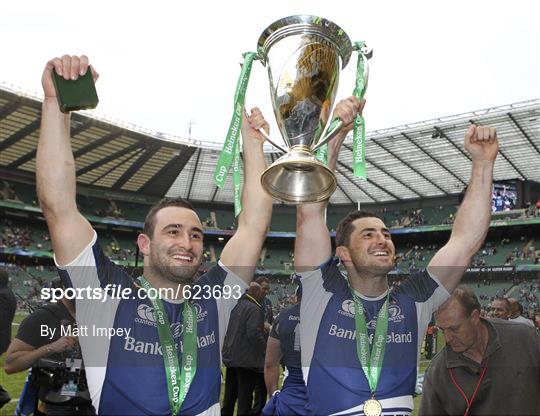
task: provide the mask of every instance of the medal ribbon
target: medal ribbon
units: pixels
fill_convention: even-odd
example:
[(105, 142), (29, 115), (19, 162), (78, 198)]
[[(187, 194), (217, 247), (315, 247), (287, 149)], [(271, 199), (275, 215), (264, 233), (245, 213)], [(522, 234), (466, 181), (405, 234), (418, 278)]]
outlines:
[(247, 52), (243, 54), (244, 60), (239, 78), (237, 83), (234, 100), (234, 109), (226, 138), (216, 166), (214, 177), (215, 183), (220, 189), (224, 186), (228, 172), (234, 160), (233, 180), (234, 186), (235, 215), (238, 216), (242, 208), (240, 195), (241, 191), (239, 162), (240, 148), (239, 140), (242, 122), (246, 92), (253, 61), (258, 56), (253, 52)]
[(373, 396), (376, 390), (379, 380), (386, 348), (386, 342), (388, 326), (388, 313), (389, 293), (377, 316), (374, 338), (370, 353), (370, 347), (369, 336), (363, 307), (361, 299), (357, 296), (351, 288), (351, 292), (355, 303), (356, 348), (358, 357), (365, 375), (368, 381), (370, 390)]
[[(184, 299), (183, 312), (182, 360), (182, 367), (179, 366), (177, 349), (171, 332), (170, 325), (164, 306), (160, 298), (149, 298), (155, 310), (156, 321), (160, 343), (161, 344), (165, 369), (169, 402), (172, 414), (174, 416), (178, 415), (182, 405), (188, 393), (191, 384), (195, 376), (197, 365), (197, 321), (195, 308)], [(151, 284), (141, 275), (138, 280), (147, 291), (152, 288)]]

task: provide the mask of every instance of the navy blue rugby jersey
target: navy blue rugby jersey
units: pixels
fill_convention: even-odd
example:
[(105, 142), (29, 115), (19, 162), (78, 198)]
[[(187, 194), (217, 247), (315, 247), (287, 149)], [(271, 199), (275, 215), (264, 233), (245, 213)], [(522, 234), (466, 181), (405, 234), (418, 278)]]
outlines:
[[(151, 301), (137, 296), (137, 289), (132, 278), (105, 256), (94, 233), (93, 241), (77, 258), (67, 265), (59, 267), (62, 278), (70, 288), (104, 288), (110, 283), (133, 289), (133, 296), (128, 299), (114, 299), (108, 298), (104, 301), (85, 298), (76, 300), (76, 315), (78, 327), (88, 327), (88, 336), (79, 336), (87, 378), (93, 404), (100, 414), (127, 414), (171, 415), (164, 365), (154, 312)], [(197, 313), (197, 338), (198, 350), (196, 374), (180, 412), (183, 415), (220, 415), (219, 397), (221, 382), (221, 349), (231, 311), (237, 302), (234, 298), (217, 298), (212, 296), (208, 299), (193, 300)], [(241, 293), (248, 287), (243, 280), (219, 264), (201, 277), (196, 284), (202, 286), (238, 286)], [(162, 299), (171, 325), (171, 329), (178, 353), (179, 365), (182, 357), (183, 301), (169, 301)], [(93, 336), (91, 332), (92, 327), (121, 329), (123, 334), (116, 336)]]
[(263, 411), (263, 415), (305, 415), (306, 411), (305, 408), (307, 401), (307, 392), (302, 375), (301, 366), (300, 323), (300, 304), (298, 303), (281, 311), (274, 323), (270, 336), (279, 340), (282, 353), (282, 364), (286, 366), (282, 388), (280, 393), (272, 398)]
[(298, 303), (282, 310), (276, 318), (272, 327), (270, 335), (272, 337), (279, 340), (282, 354), (281, 364), (287, 367), (301, 367), (300, 344), (300, 329), (299, 325), (300, 321), (300, 304)]
[[(358, 358), (356, 348), (355, 307), (346, 278), (337, 267), (338, 259), (332, 259), (316, 270), (300, 274), (303, 293), (301, 305), (300, 322), (302, 369), (308, 392), (308, 413), (316, 415), (338, 415), (349, 416), (363, 414), (363, 403), (371, 396), (368, 383)], [(433, 311), (449, 297), (447, 290), (432, 276), (426, 270), (410, 277), (399, 286), (392, 288), (390, 292), (389, 319), (386, 350), (376, 396), (381, 403), (384, 415), (411, 415), (413, 407), (412, 395), (415, 387), (421, 343)], [(376, 298), (368, 298), (359, 294), (363, 302), (369, 335), (373, 339), (377, 314), (388, 296), (384, 294)]]

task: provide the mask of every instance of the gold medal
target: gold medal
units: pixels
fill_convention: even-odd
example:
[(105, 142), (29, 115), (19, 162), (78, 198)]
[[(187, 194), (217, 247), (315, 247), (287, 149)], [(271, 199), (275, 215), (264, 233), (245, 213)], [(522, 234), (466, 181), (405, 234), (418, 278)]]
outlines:
[(382, 407), (379, 401), (373, 398), (372, 398), (365, 401), (363, 407), (363, 411), (365, 415), (366, 416), (380, 416), (382, 413)]

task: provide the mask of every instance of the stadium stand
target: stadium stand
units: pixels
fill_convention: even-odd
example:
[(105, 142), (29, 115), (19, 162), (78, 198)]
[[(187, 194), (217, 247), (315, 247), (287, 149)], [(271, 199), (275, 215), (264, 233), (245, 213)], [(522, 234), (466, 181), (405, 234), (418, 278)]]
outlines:
[[(346, 213), (360, 208), (378, 212), (392, 232), (397, 254), (396, 268), (389, 276), (396, 285), (411, 272), (426, 266), (433, 255), (447, 240), (469, 173), (469, 161), (462, 144), (463, 133), (471, 122), (495, 126), (503, 139), (495, 170), (496, 180), (514, 181), (518, 189), (518, 203), (514, 210), (494, 213), (486, 242), (476, 255), (464, 279), (477, 293), (485, 309), (496, 296), (517, 297), (531, 318), (540, 310), (540, 250), (537, 237), (540, 233), (540, 172), (538, 165), (540, 150), (538, 123), (540, 100), (532, 100), (367, 133), (366, 149), (368, 181), (359, 181), (352, 176), (352, 140), (346, 140), (337, 168), (338, 188), (330, 201), (326, 220), (332, 233)], [(77, 205), (98, 232), (105, 253), (135, 276), (142, 259), (137, 253), (135, 240), (150, 205), (163, 196), (182, 196), (193, 203), (205, 227), (204, 269), (215, 264), (225, 243), (234, 232), (236, 224), (232, 209), (233, 193), (231, 180), (220, 190), (213, 184), (213, 173), (221, 144), (195, 141), (174, 136), (155, 133), (133, 126), (77, 113), (72, 116), (72, 142), (77, 168)], [(0, 262), (9, 269), (12, 286), (18, 297), (20, 311), (34, 307), (39, 301), (39, 290), (58, 275), (53, 263), (49, 236), (37, 202), (34, 179), (36, 146), (39, 130), (40, 104), (36, 98), (0, 87)], [(276, 203), (270, 228), (256, 274), (269, 277), (271, 284), (270, 297), (276, 314), (290, 302), (296, 284), (291, 284), (296, 215), (294, 207)], [(273, 162), (277, 156), (269, 147), (266, 154), (268, 164)]]
[[(510, 181), (518, 188), (518, 205), (511, 211), (495, 212), (486, 243), (473, 259), (471, 270), (480, 295), (488, 299), (502, 291), (516, 293), (526, 289), (533, 292), (538, 289), (539, 253), (535, 238), (540, 228), (540, 171), (534, 167), (539, 156), (537, 116), (540, 111), (540, 100), (533, 100), (368, 133), (366, 150), (369, 180), (364, 182), (353, 180), (350, 169), (352, 155), (350, 141), (346, 141), (338, 164), (337, 175), (339, 186), (329, 205), (327, 221), (332, 232), (345, 214), (360, 207), (377, 212), (392, 230), (397, 256), (395, 275), (400, 276), (426, 266), (435, 252), (447, 239), (467, 178), (468, 160), (462, 148), (462, 136), (471, 121), (495, 126), (504, 138), (495, 171), (496, 179)], [(192, 201), (205, 227), (205, 268), (216, 262), (226, 241), (234, 233), (235, 221), (232, 209), (232, 181), (220, 190), (212, 183), (212, 174), (221, 144), (196, 141), (154, 133), (131, 126), (74, 113), (72, 120), (72, 141), (77, 167), (77, 204), (96, 229), (107, 254), (120, 264), (130, 268), (140, 264), (135, 241), (149, 206), (162, 196), (181, 196)], [(0, 162), (0, 261), (19, 265), (20, 271), (14, 274), (14, 282), (22, 297), (29, 293), (24, 283), (37, 274), (47, 281), (52, 260), (49, 237), (37, 203), (34, 174), (36, 145), (39, 129), (39, 101), (26, 95), (0, 88), (0, 148), (2, 155)], [(270, 275), (275, 282), (291, 273), (296, 214), (294, 207), (276, 203), (267, 242), (261, 255), (258, 273)], [(281, 281), (272, 294), (278, 304), (291, 293), (292, 286)], [(277, 157), (268, 148), (267, 160), (270, 164)], [(519, 287), (512, 283), (516, 278), (523, 283)], [(450, 170), (447, 162), (458, 168)]]

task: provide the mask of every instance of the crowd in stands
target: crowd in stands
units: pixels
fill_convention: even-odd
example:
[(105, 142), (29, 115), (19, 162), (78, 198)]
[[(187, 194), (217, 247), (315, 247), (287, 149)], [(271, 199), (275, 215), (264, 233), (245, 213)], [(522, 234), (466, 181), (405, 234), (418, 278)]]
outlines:
[[(397, 228), (416, 227), (430, 225), (453, 224), (457, 206), (443, 206), (395, 210), (384, 208), (377, 211), (390, 228)], [(144, 216), (143, 212), (147, 211), (147, 206), (132, 204), (133, 208), (129, 208), (129, 203), (125, 202), (120, 203), (111, 198), (105, 199), (99, 199), (78, 195), (77, 200), (82, 212), (108, 218), (142, 221)], [(502, 218), (497, 212), (497, 220), (534, 218), (540, 216), (540, 197), (535, 203), (527, 202), (522, 209), (516, 209), (509, 211), (503, 211), (506, 217)], [(23, 202), (21, 197), (15, 192), (14, 184), (3, 180), (0, 184), (0, 200), (7, 200), (19, 202)], [(212, 213), (203, 221), (204, 227), (215, 229), (235, 229), (234, 219), (231, 219), (232, 223), (228, 224), (221, 221), (217, 224), (216, 213)], [(27, 195), (25, 202), (36, 205), (35, 194), (31, 197)], [(126, 207), (129, 213), (125, 213), (121, 205)], [(136, 215), (140, 209), (142, 215)]]
[(18, 202), (22, 202), (10, 183), (6, 181), (2, 181), (2, 183), (0, 189), (0, 200), (5, 200)]
[(409, 210), (405, 209), (401, 210), (389, 210), (386, 208), (379, 210), (378, 213), (386, 224), (391, 228), (395, 228), (418, 227), (428, 225), (453, 224), (457, 207), (445, 207), (441, 205), (437, 207), (420, 208)]
[(396, 251), (396, 267), (402, 270), (405, 270), (411, 273), (419, 270), (425, 266), (439, 247), (435, 244), (425, 245), (427, 246), (407, 244), (405, 247), (405, 251)]
[[(480, 267), (493, 265), (494, 260), (499, 265), (513, 265), (519, 262), (540, 264), (540, 251), (535, 245), (535, 240), (528, 241), (524, 235), (519, 242), (504, 238), (499, 242), (487, 241), (474, 258), (471, 267)], [(457, 207), (440, 206), (424, 208), (397, 210), (381, 209), (378, 213), (391, 228), (414, 227), (441, 224), (453, 224)], [(4, 248), (17, 248), (25, 250), (41, 250), (51, 252), (50, 238), (45, 229), (41, 230), (4, 218), (0, 226), (0, 250)], [(396, 267), (402, 271), (411, 273), (424, 268), (438, 248), (436, 244), (413, 244), (396, 250)], [(101, 200), (83, 196), (77, 199), (83, 211), (99, 216), (120, 219), (140, 219), (124, 213), (120, 203), (110, 198)], [(125, 261), (134, 261), (136, 254), (135, 240), (131, 242), (121, 240), (111, 233), (106, 233), (104, 240), (104, 253), (114, 260)], [(267, 273), (272, 269), (279, 268), (284, 269), (294, 262), (293, 252), (286, 256), (283, 250), (277, 254), (271, 249), (265, 251), (258, 268), (258, 273)], [(0, 200), (31, 203), (35, 204), (35, 198), (25, 194), (18, 195), (13, 184), (7, 181), (0, 181)], [(292, 292), (288, 291), (290, 284), (282, 283), (276, 285), (270, 295), (274, 301), (275, 312), (290, 304)], [(528, 218), (540, 216), (540, 198), (534, 203), (527, 203), (524, 209), (510, 211), (514, 218)], [(533, 309), (538, 309), (538, 300), (535, 295), (538, 291), (538, 283), (528, 288), (520, 287), (520, 301), (525, 304), (532, 305)], [(234, 223), (229, 226), (217, 222), (216, 213), (212, 212), (203, 222), (205, 227), (216, 229), (234, 229)], [(35, 269), (37, 278), (28, 277), (24, 279), (24, 286), (30, 289), (28, 293), (36, 293), (41, 284), (39, 280), (40, 271)], [(206, 249), (203, 255), (206, 265), (214, 264), (218, 255), (214, 247), (209, 246), (212, 250)], [(481, 300), (488, 302), (494, 297), (480, 294)], [(505, 296), (505, 291), (501, 289), (494, 296)], [(137, 204), (133, 204), (133, 212), (137, 212)], [(491, 285), (488, 280), (482, 284)], [(139, 254), (139, 262), (143, 256)]]
[[(134, 261), (136, 253), (135, 241), (132, 247), (126, 247), (121, 245), (115, 237), (114, 235), (109, 235), (110, 242), (104, 246), (104, 252), (107, 256), (113, 260), (130, 261)], [(143, 261), (143, 257), (141, 253), (139, 253), (139, 261)]]
[(0, 267), (5, 267), (10, 277), (11, 286), (17, 297), (17, 305), (19, 310), (25, 310), (30, 311), (36, 308), (41, 302), (40, 295), (41, 289), (49, 284), (53, 277), (57, 276), (57, 270), (55, 266), (17, 264), (7, 262)]
[[(536, 314), (540, 312), (540, 280), (522, 281), (514, 277), (514, 279), (502, 280), (493, 280), (486, 278), (477, 281), (474, 287), (485, 313), (489, 314), (489, 306), (493, 300), (512, 296), (517, 298), (524, 308), (525, 315), (533, 319)], [(34, 307), (40, 302), (39, 296), (41, 288), (47, 285), (51, 279), (57, 275), (57, 269), (53, 266), (13, 264), (7, 264), (14, 291), (19, 295), (19, 308), (26, 309)], [(291, 278), (283, 275), (268, 276), (272, 282), (268, 296), (272, 303), (274, 315), (277, 315), (280, 311), (294, 303), (294, 292), (296, 285)], [(400, 275), (391, 277), (391, 285), (400, 285), (406, 276)], [(411, 253), (420, 252), (421, 247), (413, 247)], [(137, 275), (137, 270), (129, 274)], [(429, 248), (436, 251), (434, 246)]]
[[(494, 295), (489, 295), (485, 293), (480, 293), (478, 296), (482, 304), (487, 304), (491, 303), (494, 299), (499, 298), (503, 298), (507, 295), (506, 294), (510, 287), (505, 287), (507, 288), (499, 288)], [(492, 286), (492, 281), (487, 279), (484, 279), (482, 283), (478, 282), (477, 285), (477, 289), (481, 289), (483, 285), (484, 286)], [(479, 293), (482, 290), (478, 290)]]
[[(497, 247), (495, 247), (492, 241), (487, 241), (481, 249), (477, 253), (473, 259), (471, 263), (471, 267), (481, 267), (486, 266), (486, 258), (493, 256), (497, 254)], [(501, 246), (507, 243), (504, 238), (501, 242)]]
[(540, 217), (540, 199), (539, 197), (536, 203), (527, 202), (525, 205), (525, 209), (524, 216), (526, 218)]
[(450, 213), (447, 218), (445, 218), (442, 222), (443, 225), (452, 225), (454, 223), (455, 217), (454, 213)]
[(104, 208), (100, 208), (93, 210), (93, 214), (100, 217), (106, 217), (118, 219), (124, 219), (122, 211), (117, 204), (113, 199), (109, 198), (108, 201), (108, 205)]
[(523, 305), (525, 310), (540, 312), (540, 281), (538, 280), (532, 282), (526, 282), (522, 283), (518, 293), (518, 301)]
[(540, 250), (537, 250), (533, 247), (529, 247), (524, 249), (514, 248), (507, 256), (504, 265), (511, 265), (517, 260), (529, 260), (533, 264), (539, 264), (540, 254)]
[(422, 209), (418, 209), (416, 210), (412, 210), (411, 212), (407, 212), (402, 216), (398, 220), (398, 218), (394, 219), (394, 223), (392, 225), (393, 228), (414, 227), (421, 226), (426, 224), (426, 219), (422, 213)]
[[(510, 266), (515, 265), (517, 261), (524, 262), (531, 264), (539, 264), (540, 258), (540, 250), (534, 245), (534, 240), (528, 241), (526, 237), (522, 236), (518, 243), (508, 238), (503, 238), (498, 245), (495, 241), (487, 241), (474, 257), (471, 263), (471, 267), (498, 266)], [(423, 245), (417, 245), (407, 244), (404, 249), (396, 251), (396, 267), (411, 273), (425, 267), (431, 258), (440, 247), (435, 244)], [(505, 253), (503, 259), (499, 261), (494, 255)]]
[(21, 226), (6, 218), (4, 218), (0, 230), (0, 249), (5, 248), (18, 248), (26, 250), (30, 249), (34, 249), (47, 251), (51, 251), (50, 235), (45, 230), (38, 232), (28, 227)]

